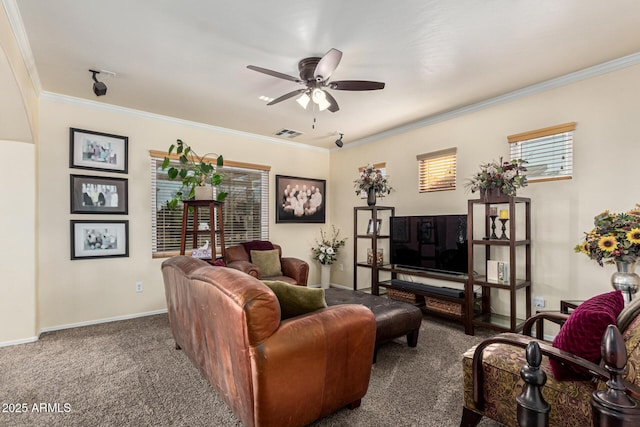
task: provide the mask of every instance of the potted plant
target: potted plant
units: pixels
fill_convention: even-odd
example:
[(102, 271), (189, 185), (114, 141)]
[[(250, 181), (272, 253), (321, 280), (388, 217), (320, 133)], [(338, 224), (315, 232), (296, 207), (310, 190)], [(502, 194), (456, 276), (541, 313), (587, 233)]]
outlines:
[[(218, 170), (223, 167), (223, 156), (211, 153), (200, 156), (187, 144), (180, 139), (177, 139), (177, 144), (171, 144), (168, 150), (168, 154), (164, 159), (162, 166), (163, 171), (168, 169), (167, 173), (169, 180), (182, 180), (182, 186), (168, 203), (170, 209), (176, 209), (178, 201), (193, 199), (200, 200), (213, 198), (212, 187), (218, 187), (222, 182), (222, 176)], [(179, 166), (172, 166), (170, 157), (174, 150), (179, 157)], [(228, 193), (221, 191), (217, 192), (216, 200), (221, 201), (227, 197)], [(207, 156), (217, 159), (215, 165), (207, 161)], [(200, 191), (204, 189), (206, 193)]]
[(362, 171), (359, 178), (354, 181), (355, 192), (358, 196), (362, 193), (367, 193), (367, 202), (369, 206), (375, 205), (376, 197), (384, 197), (384, 195), (389, 194), (393, 188), (389, 184), (386, 176), (383, 175), (381, 170), (375, 168), (372, 164), (368, 164)]
[(527, 170), (524, 166), (525, 160), (521, 159), (517, 159), (503, 162), (501, 157), (499, 162), (494, 162), (479, 165), (481, 170), (470, 179), (466, 185), (472, 192), (480, 191), (480, 196), (485, 198), (485, 194), (489, 194), (493, 190), (511, 196), (515, 196), (517, 188), (526, 187), (528, 183), (526, 175), (523, 173)]
[(331, 265), (337, 260), (339, 248), (344, 247), (347, 239), (339, 239), (339, 231), (332, 225), (332, 234), (331, 239), (322, 229), (320, 232), (321, 236), (321, 240), (319, 243), (316, 239), (316, 246), (312, 247), (313, 259), (319, 261), (321, 265), (321, 288), (328, 288), (330, 281), (330, 273)]

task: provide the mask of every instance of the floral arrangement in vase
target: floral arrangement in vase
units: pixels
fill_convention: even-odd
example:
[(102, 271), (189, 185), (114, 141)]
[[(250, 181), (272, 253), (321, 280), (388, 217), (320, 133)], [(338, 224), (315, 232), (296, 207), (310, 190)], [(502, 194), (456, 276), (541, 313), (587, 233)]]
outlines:
[(515, 195), (517, 189), (528, 185), (526, 174), (523, 173), (527, 171), (525, 165), (526, 161), (522, 159), (516, 159), (509, 161), (503, 161), (501, 157), (499, 162), (494, 161), (480, 165), (480, 171), (471, 178), (466, 185), (473, 193), (477, 191), (483, 192), (487, 190), (498, 189), (503, 193), (511, 196)]
[(318, 261), (323, 265), (331, 265), (337, 260), (339, 248), (344, 247), (347, 239), (339, 239), (339, 230), (332, 226), (332, 235), (330, 239), (323, 230), (320, 231), (321, 235), (321, 242), (316, 241), (317, 246), (312, 248), (313, 254), (313, 259)]
[(380, 169), (376, 169), (372, 164), (368, 164), (362, 171), (358, 179), (354, 181), (355, 193), (360, 196), (362, 192), (368, 195), (371, 189), (375, 193), (376, 197), (383, 197), (391, 192), (393, 189), (389, 184), (387, 178)]
[(607, 210), (594, 217), (595, 228), (585, 234), (585, 239), (582, 243), (575, 246), (574, 251), (585, 254), (595, 261), (602, 267), (604, 263), (611, 264), (618, 262), (634, 263), (640, 255), (640, 204), (636, 204), (636, 207), (625, 213), (611, 213)]

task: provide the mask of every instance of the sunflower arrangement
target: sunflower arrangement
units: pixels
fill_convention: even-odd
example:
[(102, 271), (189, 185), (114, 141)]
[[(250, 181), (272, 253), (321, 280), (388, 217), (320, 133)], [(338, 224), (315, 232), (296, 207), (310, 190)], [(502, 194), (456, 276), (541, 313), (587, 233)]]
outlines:
[(625, 213), (611, 213), (607, 210), (594, 217), (595, 228), (586, 233), (585, 240), (574, 248), (575, 252), (585, 253), (591, 259), (596, 260), (601, 267), (604, 263), (611, 264), (617, 261), (634, 262), (640, 257), (640, 204), (636, 204), (636, 207)]
[(317, 246), (312, 248), (313, 254), (313, 258), (324, 265), (330, 265), (337, 260), (339, 248), (344, 247), (347, 239), (339, 239), (339, 230), (332, 226), (332, 235), (330, 239), (327, 234), (321, 230), (321, 242), (316, 241)]

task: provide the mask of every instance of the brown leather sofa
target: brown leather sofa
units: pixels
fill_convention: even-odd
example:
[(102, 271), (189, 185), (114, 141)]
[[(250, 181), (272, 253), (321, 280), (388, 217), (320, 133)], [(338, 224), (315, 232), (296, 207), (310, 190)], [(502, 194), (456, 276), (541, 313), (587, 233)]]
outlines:
[[(258, 279), (276, 281), (283, 281), (287, 283), (306, 287), (309, 273), (309, 265), (303, 260), (291, 257), (282, 257), (282, 251), (281, 246), (266, 241), (257, 243), (262, 243), (262, 247), (267, 244), (279, 251), (282, 275), (263, 277), (259, 267), (251, 262), (250, 255), (246, 248), (246, 244), (242, 244), (231, 246), (225, 249), (225, 256), (224, 260), (227, 266), (244, 272)], [(247, 242), (248, 244), (253, 242)]]
[(357, 407), (368, 389), (376, 332), (374, 316), (370, 310), (360, 305), (337, 305), (281, 321), (280, 306), (274, 293), (257, 279), (234, 269), (212, 266), (202, 260), (178, 255), (163, 262), (162, 269), (170, 325), (177, 348), (181, 348), (235, 414), (244, 426), (303, 426), (344, 407)]

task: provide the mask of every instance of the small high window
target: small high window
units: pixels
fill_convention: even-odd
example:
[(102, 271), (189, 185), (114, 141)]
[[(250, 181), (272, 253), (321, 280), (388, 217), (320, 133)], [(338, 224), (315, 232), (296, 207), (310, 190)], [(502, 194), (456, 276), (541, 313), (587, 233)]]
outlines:
[(419, 192), (429, 192), (449, 190), (456, 190), (456, 184), (457, 148), (451, 148), (434, 152), (422, 154), (417, 156), (419, 171)]
[(546, 128), (508, 136), (508, 141), (511, 145), (511, 160), (520, 158), (528, 162), (524, 165), (527, 169), (527, 178), (529, 182), (536, 182), (563, 179), (571, 179), (573, 171), (573, 133), (576, 123), (572, 122)]

